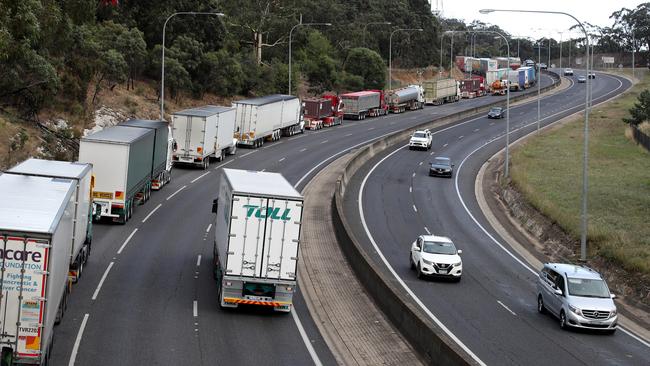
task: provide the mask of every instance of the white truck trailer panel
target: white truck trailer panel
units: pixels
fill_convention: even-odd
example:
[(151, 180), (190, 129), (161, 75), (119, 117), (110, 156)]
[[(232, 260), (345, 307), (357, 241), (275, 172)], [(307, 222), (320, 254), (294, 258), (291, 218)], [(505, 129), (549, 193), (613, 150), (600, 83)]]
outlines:
[(254, 145), (255, 141), (272, 136), (279, 138), (281, 130), (286, 129), (299, 125), (300, 121), (301, 105), (300, 101), (297, 97), (288, 95), (277, 94), (258, 98), (237, 101), (232, 104), (236, 109), (235, 137), (238, 138), (240, 144), (245, 145)]
[(459, 90), (458, 83), (454, 78), (444, 79), (428, 80), (423, 83), (425, 98), (425, 102), (428, 104), (441, 104), (446, 99), (451, 98), (455, 98), (459, 96)]
[(83, 163), (46, 160), (31, 158), (10, 169), (5, 173), (33, 176), (70, 179), (74, 181), (75, 185), (75, 190), (73, 196), (75, 204), (74, 207), (74, 217), (73, 230), (74, 234), (72, 240), (70, 263), (73, 263), (87, 239), (90, 239), (92, 227), (92, 208), (91, 206), (92, 200), (91, 196), (92, 192), (92, 165)]
[(4, 271), (0, 288), (2, 295), (0, 301), (0, 346), (13, 348), (15, 362), (40, 364), (47, 355), (52, 339), (54, 324), (59, 305), (66, 291), (69, 263), (73, 232), (75, 182), (67, 179), (26, 176), (10, 174), (5, 174), (0, 177), (0, 261)]
[(233, 136), (235, 129), (235, 120), (236, 112), (234, 108), (209, 105), (177, 112), (173, 114), (173, 135), (177, 145), (177, 150), (174, 154), (174, 161), (193, 164), (202, 164), (203, 160), (211, 156), (222, 157), (222, 151), (233, 149)]

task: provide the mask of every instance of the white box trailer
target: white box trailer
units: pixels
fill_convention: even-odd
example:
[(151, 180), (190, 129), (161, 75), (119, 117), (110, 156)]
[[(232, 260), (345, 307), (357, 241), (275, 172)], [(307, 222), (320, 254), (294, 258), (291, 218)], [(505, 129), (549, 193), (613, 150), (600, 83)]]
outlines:
[(100, 217), (106, 217), (123, 224), (132, 216), (134, 205), (138, 202), (143, 203), (149, 199), (151, 192), (152, 165), (154, 149), (154, 131), (150, 129), (121, 126), (117, 125), (100, 131), (82, 138), (80, 142), (79, 153), (79, 162), (92, 164), (95, 181), (95, 188), (93, 192), (93, 202), (98, 205)]
[(53, 342), (54, 326), (63, 316), (68, 292), (68, 273), (73, 234), (75, 182), (69, 179), (3, 174), (0, 178), (0, 255), (2, 278), (0, 285), (0, 347), (2, 361), (12, 365), (17, 364), (43, 365), (47, 363)]
[(233, 138), (235, 127), (235, 120), (236, 112), (234, 108), (208, 105), (176, 112), (173, 115), (173, 125), (172, 132), (176, 145), (173, 155), (173, 164), (188, 164), (208, 168), (210, 157), (215, 157), (221, 161), (227, 154), (235, 154), (235, 142)]
[(304, 132), (304, 123), (301, 117), (301, 105), (300, 101), (296, 96), (277, 94), (261, 97), (233, 102), (233, 105), (236, 109), (235, 138), (237, 138), (239, 145), (251, 147), (255, 148), (261, 146), (265, 140), (276, 141), (282, 136), (291, 136), (295, 134)]
[(290, 312), (292, 304), (292, 297), (297, 284), (297, 265), (303, 205), (303, 198), (281, 174), (230, 169), (224, 169), (220, 182), (218, 197), (213, 204), (213, 210), (216, 214), (214, 254), (214, 268), (219, 290), (219, 299), (221, 307), (236, 307), (240, 304), (247, 304), (273, 307), (277, 311)]
[(92, 239), (92, 225), (93, 213), (92, 192), (93, 188), (92, 165), (84, 163), (46, 160), (31, 158), (5, 172), (7, 174), (15, 174), (19, 175), (69, 179), (73, 181), (75, 188), (73, 196), (74, 202), (74, 210), (73, 233), (70, 257), (69, 277), (73, 282), (77, 281), (90, 254)]

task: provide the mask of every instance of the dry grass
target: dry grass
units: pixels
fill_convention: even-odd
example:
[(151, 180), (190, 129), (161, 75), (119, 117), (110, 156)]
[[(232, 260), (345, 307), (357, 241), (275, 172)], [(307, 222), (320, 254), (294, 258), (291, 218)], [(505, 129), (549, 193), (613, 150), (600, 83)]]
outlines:
[[(635, 102), (639, 93), (650, 86), (650, 77), (645, 73), (642, 80), (630, 92), (615, 100), (594, 108), (590, 120), (588, 220), (589, 224), (588, 235), (589, 255), (602, 257), (633, 271), (650, 273), (650, 170), (650, 154), (625, 137), (626, 126), (621, 120), (628, 115), (629, 109)], [(580, 228), (582, 173), (583, 120), (578, 117), (565, 125), (545, 132), (538, 138), (532, 139), (523, 145), (512, 150), (512, 181), (538, 210), (556, 222), (574, 237), (579, 238)]]

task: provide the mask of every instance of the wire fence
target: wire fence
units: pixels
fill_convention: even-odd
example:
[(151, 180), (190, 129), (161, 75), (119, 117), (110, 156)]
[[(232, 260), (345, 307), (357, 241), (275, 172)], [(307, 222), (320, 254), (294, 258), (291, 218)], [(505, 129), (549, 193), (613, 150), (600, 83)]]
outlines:
[(643, 146), (646, 150), (650, 151), (650, 136), (647, 135), (638, 128), (638, 126), (634, 125), (631, 124), (632, 131), (634, 139), (637, 143)]

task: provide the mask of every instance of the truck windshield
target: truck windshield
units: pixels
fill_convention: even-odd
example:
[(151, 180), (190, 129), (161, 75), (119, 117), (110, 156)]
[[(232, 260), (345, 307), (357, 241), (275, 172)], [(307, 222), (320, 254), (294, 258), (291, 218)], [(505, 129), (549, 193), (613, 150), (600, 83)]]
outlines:
[(587, 297), (604, 298), (610, 298), (609, 292), (606, 285), (604, 281), (599, 279), (590, 279), (572, 278), (568, 278), (568, 290), (570, 295), (575, 296)]
[(456, 249), (453, 243), (449, 242), (443, 242), (425, 241), (423, 247), (423, 252), (427, 253), (436, 254), (447, 254), (451, 255), (456, 254)]

